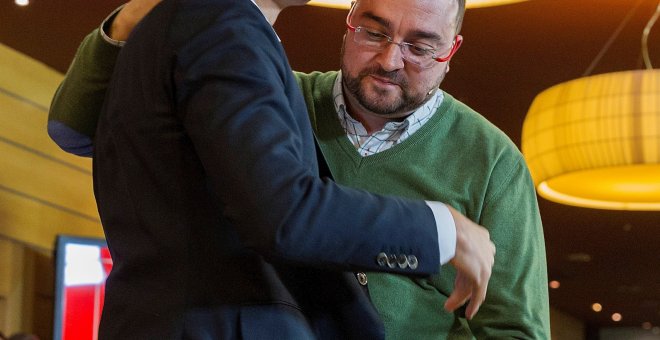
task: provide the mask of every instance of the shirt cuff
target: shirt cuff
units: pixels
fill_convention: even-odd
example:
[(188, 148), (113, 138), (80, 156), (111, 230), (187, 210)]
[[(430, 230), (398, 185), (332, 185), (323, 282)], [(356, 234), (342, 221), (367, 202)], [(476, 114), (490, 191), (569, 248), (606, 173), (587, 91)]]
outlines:
[(125, 6), (123, 5), (116, 9), (104, 19), (101, 25), (99, 30), (101, 35), (106, 42), (110, 44), (118, 47), (122, 47), (125, 43), (125, 41), (122, 41), (111, 39), (107, 33), (118, 12)]
[(435, 218), (438, 236), (438, 241), (440, 257), (440, 263), (443, 265), (451, 260), (455, 256), (456, 246), (456, 228), (454, 220), (448, 207), (444, 203), (432, 201), (426, 201), (426, 203), (432, 211)]

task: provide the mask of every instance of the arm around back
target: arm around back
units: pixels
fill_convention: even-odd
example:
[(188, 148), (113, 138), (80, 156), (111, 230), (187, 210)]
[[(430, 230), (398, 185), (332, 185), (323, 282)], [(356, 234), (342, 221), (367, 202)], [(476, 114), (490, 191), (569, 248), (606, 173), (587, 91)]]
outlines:
[[(439, 268), (437, 236), (433, 214), (423, 201), (414, 201), (374, 195), (339, 186), (332, 182), (321, 180), (312, 169), (316, 168), (316, 159), (307, 156), (315, 147), (307, 143), (313, 139), (303, 99), (281, 48), (269, 26), (241, 40), (228, 40), (223, 37), (249, 33), (236, 30), (228, 24), (221, 29), (211, 30), (186, 41), (176, 52), (177, 67), (174, 73), (177, 102), (185, 128), (214, 187), (245, 243), (286, 260), (349, 266), (414, 274), (436, 273)], [(380, 252), (399, 255), (415, 255), (419, 260), (419, 268), (385, 268), (378, 265), (377, 256)]]
[(97, 29), (88, 35), (81, 44), (71, 65), (63, 81), (58, 88), (51, 103), (48, 119), (48, 133), (55, 143), (66, 152), (82, 156), (91, 156), (93, 151), (93, 141), (98, 120), (107, 89), (120, 48), (105, 42)]

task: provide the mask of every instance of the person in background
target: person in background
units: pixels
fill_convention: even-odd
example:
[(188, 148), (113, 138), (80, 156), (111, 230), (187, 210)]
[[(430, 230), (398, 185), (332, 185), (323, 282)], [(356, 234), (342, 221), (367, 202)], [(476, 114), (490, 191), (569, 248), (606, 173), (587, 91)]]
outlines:
[[(451, 297), (443, 304), (451, 312), (468, 300), (467, 317), (472, 319), (484, 299), (495, 253), (487, 231), (453, 209), (438, 202), (374, 195), (337, 185), (319, 178), (312, 133), (301, 95), (280, 44), (270, 25), (282, 8), (307, 1), (166, 0), (156, 6), (134, 31), (119, 55), (94, 135), (94, 176), (95, 194), (114, 265), (107, 282), (105, 303), (99, 333), (101, 339), (154, 338), (176, 339), (269, 338), (293, 339), (322, 338), (382, 338), (382, 326), (353, 277), (336, 269), (382, 271), (422, 277), (438, 273), (441, 264), (450, 261), (458, 274)], [(54, 118), (48, 132), (56, 141), (76, 128)], [(70, 88), (64, 81), (53, 104), (54, 113)]]

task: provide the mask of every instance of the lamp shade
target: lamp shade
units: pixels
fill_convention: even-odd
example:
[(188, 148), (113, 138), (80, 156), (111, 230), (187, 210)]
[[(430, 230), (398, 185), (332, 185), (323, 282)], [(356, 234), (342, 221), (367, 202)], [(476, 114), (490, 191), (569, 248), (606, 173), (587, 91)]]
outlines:
[[(527, 1), (528, 0), (466, 0), (466, 7), (471, 8), (484, 7), (501, 5), (518, 2)], [(313, 0), (308, 3), (311, 5), (338, 8), (349, 9), (350, 5), (353, 0)]]
[(620, 210), (660, 210), (660, 69), (647, 69), (603, 74), (581, 78), (559, 84), (544, 91), (535, 98), (523, 123), (522, 150), (527, 161), (539, 195), (549, 200), (565, 204), (584, 207)]

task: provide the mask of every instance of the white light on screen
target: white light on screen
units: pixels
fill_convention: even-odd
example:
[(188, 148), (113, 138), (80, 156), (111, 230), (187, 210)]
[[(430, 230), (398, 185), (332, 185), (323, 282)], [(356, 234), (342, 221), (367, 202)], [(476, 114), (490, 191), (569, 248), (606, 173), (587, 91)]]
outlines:
[(64, 286), (95, 285), (100, 284), (104, 282), (105, 276), (100, 256), (100, 249), (98, 246), (75, 244), (67, 244), (65, 250), (65, 259), (64, 282)]
[(19, 6), (25, 6), (29, 5), (29, 0), (15, 0), (15, 4)]

